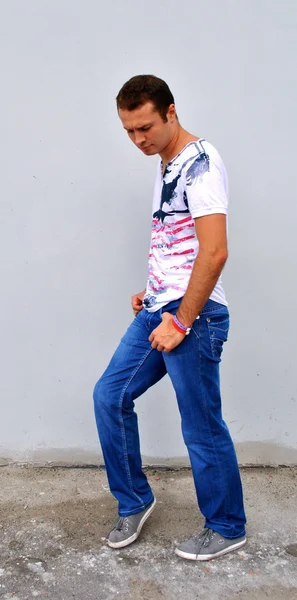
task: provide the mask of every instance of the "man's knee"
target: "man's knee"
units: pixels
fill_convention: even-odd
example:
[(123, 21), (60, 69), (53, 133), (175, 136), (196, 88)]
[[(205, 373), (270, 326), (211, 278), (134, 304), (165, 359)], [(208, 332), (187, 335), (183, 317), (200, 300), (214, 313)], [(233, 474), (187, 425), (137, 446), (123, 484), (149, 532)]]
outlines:
[(120, 401), (119, 393), (116, 393), (114, 386), (110, 380), (103, 375), (96, 384), (94, 390), (93, 395), (95, 411), (97, 414), (101, 414), (105, 412), (110, 412), (114, 413), (119, 407)]
[(94, 389), (93, 396), (95, 411), (97, 412), (101, 412), (102, 410), (107, 408), (109, 403), (110, 397), (110, 393), (107, 386), (106, 382), (103, 377), (101, 377), (96, 384)]

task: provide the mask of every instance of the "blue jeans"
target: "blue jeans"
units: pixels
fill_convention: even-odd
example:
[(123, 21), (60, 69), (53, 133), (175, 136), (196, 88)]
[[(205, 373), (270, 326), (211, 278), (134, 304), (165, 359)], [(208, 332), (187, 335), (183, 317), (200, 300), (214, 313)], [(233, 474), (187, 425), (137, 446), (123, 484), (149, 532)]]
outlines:
[(229, 313), (226, 307), (211, 300), (206, 303), (198, 319), (193, 323), (191, 331), (177, 348), (168, 353), (163, 353), (153, 349), (148, 339), (152, 331), (161, 323), (161, 312), (176, 313), (180, 300), (169, 303), (158, 312), (150, 313), (144, 309), (137, 315), (123, 337), (106, 370), (96, 385), (94, 391), (95, 416), (106, 468), (110, 489), (119, 504), (119, 515), (124, 517), (140, 512), (152, 502), (154, 497), (142, 468), (137, 417), (134, 408), (134, 401), (168, 372), (175, 391), (182, 422), (182, 433), (189, 454), (199, 507), (205, 518), (205, 525), (229, 539), (236, 538), (245, 534), (245, 517), (240, 476), (234, 447), (227, 427), (222, 417), (219, 374), (219, 367), (223, 344), (227, 338), (229, 326)]

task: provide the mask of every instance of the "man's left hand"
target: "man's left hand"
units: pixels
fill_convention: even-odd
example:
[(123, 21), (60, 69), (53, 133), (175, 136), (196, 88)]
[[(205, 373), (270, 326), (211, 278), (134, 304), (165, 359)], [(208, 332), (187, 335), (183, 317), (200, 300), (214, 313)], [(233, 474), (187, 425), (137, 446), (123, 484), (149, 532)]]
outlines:
[(165, 312), (162, 315), (162, 322), (151, 334), (148, 341), (152, 342), (152, 348), (168, 353), (180, 344), (184, 339), (185, 335), (176, 330), (173, 324), (172, 325), (173, 316), (171, 313)]

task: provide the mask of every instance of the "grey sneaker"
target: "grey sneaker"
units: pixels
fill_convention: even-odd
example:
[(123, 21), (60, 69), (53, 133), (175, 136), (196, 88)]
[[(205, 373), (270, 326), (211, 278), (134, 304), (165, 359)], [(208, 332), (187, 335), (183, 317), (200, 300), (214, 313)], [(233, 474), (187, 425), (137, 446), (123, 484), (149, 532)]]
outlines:
[(246, 538), (245, 536), (234, 539), (229, 539), (225, 538), (218, 533), (206, 527), (203, 531), (198, 534), (194, 534), (190, 539), (182, 543), (175, 549), (175, 553), (180, 557), (191, 560), (204, 561), (210, 560), (240, 548), (246, 543)]
[(156, 503), (156, 499), (144, 510), (136, 514), (125, 517), (119, 517), (113, 529), (111, 530), (106, 539), (108, 545), (113, 548), (121, 548), (127, 546), (137, 539), (146, 520), (152, 512)]

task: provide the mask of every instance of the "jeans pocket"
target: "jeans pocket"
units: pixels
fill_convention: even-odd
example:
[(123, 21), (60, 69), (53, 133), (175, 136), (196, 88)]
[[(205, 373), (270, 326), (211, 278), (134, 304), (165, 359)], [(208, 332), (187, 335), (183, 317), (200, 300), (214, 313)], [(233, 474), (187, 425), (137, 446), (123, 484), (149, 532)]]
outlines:
[(221, 316), (217, 313), (212, 317), (208, 317), (206, 320), (209, 334), (211, 350), (213, 359), (217, 362), (220, 362), (224, 342), (226, 342), (228, 338), (229, 324), (229, 317), (225, 312)]

